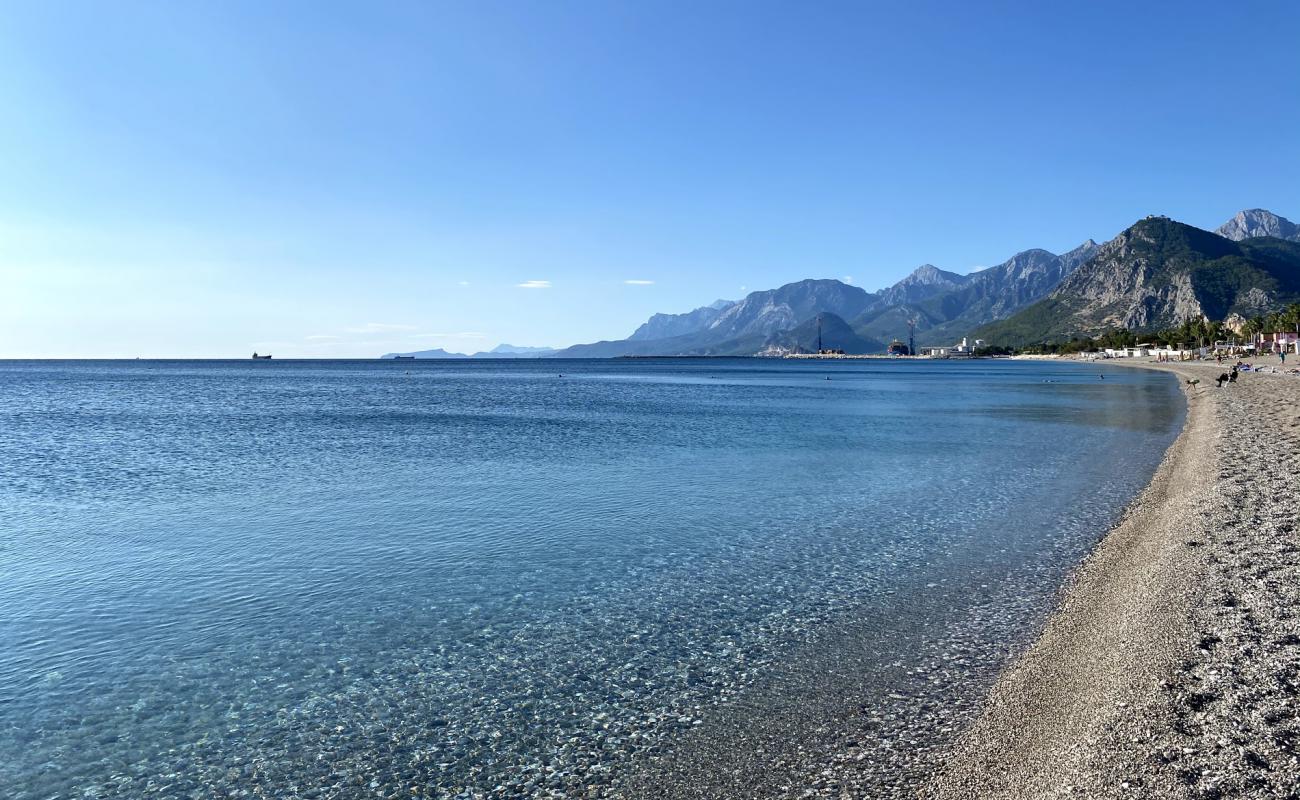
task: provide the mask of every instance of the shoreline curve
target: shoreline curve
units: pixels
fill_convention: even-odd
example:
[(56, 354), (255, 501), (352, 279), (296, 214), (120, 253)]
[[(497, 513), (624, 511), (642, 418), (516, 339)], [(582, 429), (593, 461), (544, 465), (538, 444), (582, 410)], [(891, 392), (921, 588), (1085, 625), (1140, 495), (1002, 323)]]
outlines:
[(1300, 619), (1291, 609), (1300, 608), (1300, 541), (1294, 529), (1300, 517), (1300, 382), (1295, 377), (1245, 373), (1240, 384), (1216, 389), (1217, 365), (1138, 363), (1129, 366), (1173, 372), (1179, 378), (1188, 406), (1183, 427), (1150, 482), (1064, 586), (1061, 600), (1035, 642), (999, 676), (974, 724), (955, 741), (945, 766), (927, 782), (920, 796), (937, 800), (1082, 797), (1214, 798), (1300, 796)]

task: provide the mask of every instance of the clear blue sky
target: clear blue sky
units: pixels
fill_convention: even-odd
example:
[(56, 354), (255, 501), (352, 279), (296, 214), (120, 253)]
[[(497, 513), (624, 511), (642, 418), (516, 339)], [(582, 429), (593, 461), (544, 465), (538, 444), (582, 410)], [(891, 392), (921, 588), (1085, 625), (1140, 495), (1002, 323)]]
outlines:
[(253, 348), (285, 356), (371, 356), (393, 349), (484, 349), (499, 342), (549, 346), (624, 336), (654, 311), (677, 311), (807, 277), (845, 277), (874, 290), (926, 262), (964, 273), (1035, 245), (1060, 252), (1091, 236), (1102, 241), (1149, 212), (1212, 228), (1241, 208), (1258, 206), (1300, 219), (1300, 3), (1118, 3), (616, 2), (68, 2), (7, 3), (0, 24), (0, 357), (246, 356)]

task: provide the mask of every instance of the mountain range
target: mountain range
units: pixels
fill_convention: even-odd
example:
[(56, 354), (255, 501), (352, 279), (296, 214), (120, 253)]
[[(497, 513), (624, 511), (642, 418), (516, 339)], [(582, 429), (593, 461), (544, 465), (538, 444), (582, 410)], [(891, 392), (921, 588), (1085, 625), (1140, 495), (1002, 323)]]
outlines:
[(384, 354), (381, 358), (390, 359), (400, 356), (421, 359), (480, 359), (503, 358), (539, 358), (548, 356), (556, 352), (556, 348), (544, 347), (523, 347), (506, 344), (501, 344), (489, 351), (482, 351), (471, 354), (449, 352), (442, 348), (417, 351)]
[[(899, 284), (880, 292), (882, 302), (857, 320), (856, 328), (865, 336), (887, 339), (905, 330), (909, 319), (916, 319), (916, 338), (918, 346), (952, 343), (980, 325), (1005, 317), (1043, 297), (1096, 252), (1098, 245), (1089, 239), (1072, 250), (1059, 255), (1040, 249), (1022, 251), (999, 265), (964, 276), (946, 275), (961, 279), (928, 284), (929, 292), (918, 292), (914, 286), (905, 302), (894, 301)], [(918, 273), (914, 272), (902, 285)]]
[(890, 339), (905, 339), (912, 322), (917, 346), (948, 344), (969, 334), (995, 344), (1020, 345), (1122, 327), (1143, 330), (1175, 325), (1191, 315), (1222, 319), (1229, 314), (1253, 315), (1272, 310), (1296, 297), (1300, 271), (1293, 256), (1300, 251), (1300, 226), (1261, 208), (1241, 211), (1213, 233), (1160, 217), (1147, 217), (1102, 246), (1091, 239), (1060, 255), (1039, 248), (1021, 251), (997, 266), (963, 275), (925, 264), (891, 286), (872, 293), (836, 280), (805, 280), (750, 294), (736, 302), (719, 301), (682, 314), (656, 314), (626, 339), (573, 346), (554, 353), (561, 357), (600, 357), (664, 355), (733, 355), (776, 354), (816, 350), (819, 318), (822, 346), (852, 353), (884, 352)]
[(1091, 239), (1060, 256), (1040, 249), (1026, 250), (996, 266), (967, 275), (945, 271), (926, 263), (892, 286), (873, 292), (833, 279), (798, 281), (776, 289), (754, 292), (735, 302), (718, 301), (682, 314), (656, 314), (625, 339), (577, 345), (555, 352), (558, 357), (608, 357), (664, 355), (745, 355), (816, 351), (817, 340), (815, 319), (821, 318), (823, 346), (858, 353), (883, 353), (892, 338), (907, 338), (909, 321), (914, 321), (917, 345), (949, 343), (977, 326), (1005, 317), (1046, 295), (1098, 248)]
[[(803, 349), (816, 348), (815, 319), (821, 314), (824, 330), (831, 316), (843, 321), (855, 319), (871, 306), (874, 295), (858, 287), (830, 279), (810, 279), (788, 284), (777, 289), (755, 292), (721, 309), (705, 307), (679, 315), (655, 315), (655, 329), (678, 331), (676, 335), (659, 339), (633, 338), (573, 346), (557, 352), (558, 357), (603, 357), (665, 355), (749, 355), (777, 350), (804, 335)], [(844, 349), (862, 353), (884, 351), (885, 344), (867, 337), (846, 341)], [(813, 319), (814, 333), (806, 339), (807, 330), (803, 325)]]
[(1300, 226), (1267, 210), (1242, 210), (1213, 233), (1155, 215), (1139, 221), (1103, 245), (1090, 239), (1060, 255), (1038, 248), (1020, 251), (1001, 264), (964, 275), (924, 264), (890, 287), (871, 292), (834, 279), (809, 279), (750, 294), (736, 301), (719, 300), (684, 313), (656, 313), (624, 339), (582, 344), (560, 349), (502, 346), (468, 356), (435, 349), (398, 354), (424, 358), (493, 358), (663, 356), (742, 356), (815, 351), (818, 344), (853, 354), (883, 353), (892, 339), (906, 340), (912, 324), (917, 346), (947, 345), (967, 335), (1000, 345), (1017, 346), (1098, 333), (1114, 326), (1146, 331), (1176, 325), (1189, 317), (1255, 316), (1300, 298)]

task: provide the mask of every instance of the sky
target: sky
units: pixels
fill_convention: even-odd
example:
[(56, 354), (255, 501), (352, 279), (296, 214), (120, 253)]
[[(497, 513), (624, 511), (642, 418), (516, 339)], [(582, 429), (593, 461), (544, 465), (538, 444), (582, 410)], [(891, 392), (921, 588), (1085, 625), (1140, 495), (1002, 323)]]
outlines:
[(438, 348), (470, 352), (502, 344), (553, 346), (625, 337), (653, 312), (677, 312), (805, 278), (839, 278), (873, 291), (924, 263), (966, 273), (1035, 246), (1061, 252), (1089, 238), (1105, 240), (1153, 212), (1212, 229), (1243, 208), (1261, 207), (1300, 220), (1300, 3), (1012, 3), (540, 0), (441, 2), (6, 2), (0, 18), (0, 357), (246, 357), (253, 349), (283, 357), (373, 357), (385, 352)]

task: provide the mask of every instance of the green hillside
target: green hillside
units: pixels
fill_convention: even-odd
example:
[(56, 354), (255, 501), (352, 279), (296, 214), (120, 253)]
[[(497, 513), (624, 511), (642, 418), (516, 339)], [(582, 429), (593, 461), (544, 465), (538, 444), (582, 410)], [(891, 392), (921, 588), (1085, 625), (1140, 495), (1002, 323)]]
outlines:
[(1300, 244), (1269, 238), (1248, 239), (1238, 242), (1159, 216), (1140, 221), (1101, 248), (1093, 258), (1073, 273), (1049, 297), (1002, 320), (976, 328), (971, 335), (998, 345), (1018, 346), (1065, 341), (1076, 336), (1093, 336), (1115, 328), (1149, 331), (1173, 327), (1192, 317), (1219, 321), (1234, 313), (1250, 317), (1278, 309), (1300, 298)]

